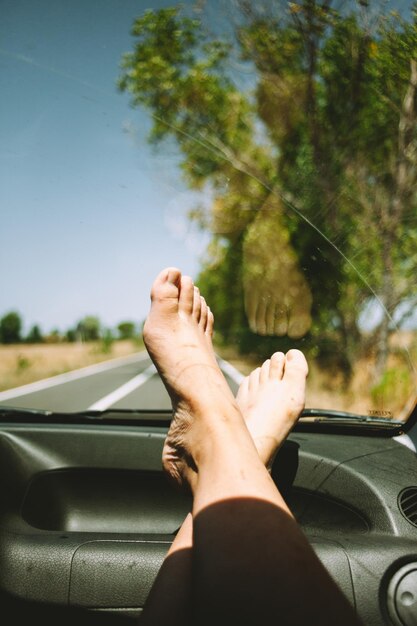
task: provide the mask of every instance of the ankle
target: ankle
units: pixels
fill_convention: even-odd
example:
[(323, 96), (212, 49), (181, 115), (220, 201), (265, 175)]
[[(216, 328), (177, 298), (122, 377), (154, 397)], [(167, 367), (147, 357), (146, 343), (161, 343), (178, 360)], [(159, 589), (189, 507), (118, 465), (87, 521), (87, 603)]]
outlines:
[(196, 431), (192, 435), (192, 453), (197, 475), (208, 468), (210, 472), (224, 464), (228, 465), (233, 458), (238, 465), (242, 455), (252, 454), (258, 459), (258, 455), (249, 432), (239, 411), (236, 406), (234, 411), (230, 411), (227, 415), (221, 413), (217, 415), (212, 412), (213, 419), (209, 422), (204, 423), (198, 431), (198, 437)]

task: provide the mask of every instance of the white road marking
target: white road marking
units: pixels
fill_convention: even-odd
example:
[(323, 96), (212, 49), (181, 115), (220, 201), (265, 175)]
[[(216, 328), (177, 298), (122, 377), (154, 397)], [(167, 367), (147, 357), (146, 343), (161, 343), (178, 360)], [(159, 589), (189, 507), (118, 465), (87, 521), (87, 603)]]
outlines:
[(93, 410), (102, 411), (107, 409), (132, 392), (147, 382), (147, 380), (153, 376), (157, 371), (153, 364), (140, 374), (131, 379), (126, 383), (102, 398), (86, 409), (89, 410)]
[(148, 358), (148, 354), (144, 351), (143, 353), (137, 353), (124, 357), (120, 357), (107, 361), (75, 370), (18, 387), (0, 392), (0, 401), (7, 400), (39, 391), (58, 385), (99, 373), (130, 362), (140, 362)]
[(239, 386), (245, 377), (242, 373), (237, 370), (236, 368), (226, 361), (217, 356), (216, 357), (219, 365), (223, 372), (227, 375)]
[[(90, 406), (87, 410), (93, 410), (102, 411), (107, 409), (146, 383), (157, 371), (154, 365), (152, 365), (140, 374), (136, 376), (109, 394), (100, 399)], [(223, 372), (226, 374), (239, 386), (244, 377), (240, 372), (229, 363), (218, 357), (216, 357)]]
[[(144, 352), (117, 358), (97, 364), (74, 370), (69, 372), (15, 388), (0, 392), (0, 401), (8, 400), (47, 389), (59, 385), (86, 377), (112, 369), (130, 362), (140, 362), (148, 358), (148, 353)], [(157, 371), (153, 364), (150, 367), (118, 388), (97, 401), (88, 408), (88, 410), (105, 410), (147, 382)], [(218, 363), (223, 372), (230, 377), (233, 382), (239, 386), (244, 377), (236, 368), (226, 361), (217, 356)]]

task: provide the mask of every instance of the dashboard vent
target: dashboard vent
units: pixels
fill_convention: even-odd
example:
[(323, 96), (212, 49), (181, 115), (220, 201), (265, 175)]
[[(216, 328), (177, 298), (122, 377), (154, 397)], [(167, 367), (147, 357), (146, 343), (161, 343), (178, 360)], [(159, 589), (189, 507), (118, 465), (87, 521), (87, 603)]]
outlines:
[(417, 527), (417, 487), (408, 487), (403, 490), (399, 495), (398, 502), (400, 510), (406, 519), (412, 524)]

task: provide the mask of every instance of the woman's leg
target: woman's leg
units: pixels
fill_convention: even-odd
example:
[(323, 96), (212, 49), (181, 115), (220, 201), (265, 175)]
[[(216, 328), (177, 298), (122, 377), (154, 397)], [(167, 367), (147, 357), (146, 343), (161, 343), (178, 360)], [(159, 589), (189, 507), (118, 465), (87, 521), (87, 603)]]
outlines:
[[(170, 626), (186, 626), (191, 623), (191, 594), (193, 527), (192, 515), (189, 513), (174, 538), (147, 599), (141, 618), (141, 624), (155, 625), (169, 622)], [(204, 298), (200, 296), (198, 288), (194, 286), (193, 295), (192, 317), (194, 322), (198, 327), (202, 340), (206, 342), (207, 350), (212, 352), (213, 363), (216, 362), (211, 342), (213, 331), (213, 316)], [(151, 297), (158, 299), (157, 291), (154, 286)], [(173, 280), (177, 281), (177, 270), (172, 274)]]
[[(193, 537), (192, 624), (252, 624), (276, 618), (278, 622), (290, 624), (357, 624), (351, 607), (330, 577), (301, 532), (260, 458), (238, 406), (207, 345), (207, 338), (193, 316), (193, 286), (190, 279), (182, 278), (178, 270), (171, 268), (158, 275), (152, 291), (152, 306), (145, 328), (145, 342), (171, 397), (174, 410), (174, 417), (164, 450), (164, 468), (175, 482), (189, 485), (194, 495), (193, 514), (194, 522)], [(296, 352), (290, 360), (295, 368), (302, 367)]]
[[(289, 361), (285, 370), (286, 356), (281, 352), (277, 352), (260, 367), (255, 369), (241, 384), (236, 399), (262, 462), (265, 466), (270, 467), (277, 451), (297, 420), (304, 406), (304, 393), (306, 369), (302, 356), (290, 351), (287, 356)], [(192, 553), (193, 537), (192, 516), (190, 513), (184, 521), (169, 550), (148, 598), (142, 617), (143, 623), (162, 623), (169, 618), (171, 626), (184, 626), (190, 622), (192, 567)], [(301, 367), (291, 370), (291, 359), (294, 355), (301, 360)], [(211, 337), (212, 315), (209, 310), (205, 318), (208, 322)], [(200, 308), (208, 308), (204, 300)], [(177, 555), (175, 561), (170, 557)]]

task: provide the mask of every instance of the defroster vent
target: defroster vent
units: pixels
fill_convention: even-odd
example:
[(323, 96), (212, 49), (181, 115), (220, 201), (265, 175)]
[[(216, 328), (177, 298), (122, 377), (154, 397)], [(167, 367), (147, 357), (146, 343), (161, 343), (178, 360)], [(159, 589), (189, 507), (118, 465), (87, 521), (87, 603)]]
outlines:
[(403, 489), (399, 495), (398, 502), (399, 507), (401, 512), (408, 521), (412, 524), (417, 527), (417, 487), (414, 486)]

